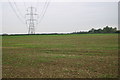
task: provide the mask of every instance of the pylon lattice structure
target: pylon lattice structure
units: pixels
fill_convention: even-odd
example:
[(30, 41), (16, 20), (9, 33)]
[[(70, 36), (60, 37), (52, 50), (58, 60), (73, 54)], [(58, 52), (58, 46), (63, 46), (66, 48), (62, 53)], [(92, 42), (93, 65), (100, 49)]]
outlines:
[(27, 11), (26, 17), (28, 18), (26, 21), (27, 26), (28, 24), (28, 34), (35, 34), (35, 27), (37, 23), (37, 15), (39, 14), (36, 14), (36, 8), (35, 8), (31, 6), (31, 7), (28, 8)]

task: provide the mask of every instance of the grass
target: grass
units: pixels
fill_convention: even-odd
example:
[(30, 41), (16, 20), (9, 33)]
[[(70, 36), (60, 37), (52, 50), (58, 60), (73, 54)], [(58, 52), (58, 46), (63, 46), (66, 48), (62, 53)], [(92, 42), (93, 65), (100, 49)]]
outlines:
[(2, 73), (3, 78), (114, 78), (118, 77), (118, 34), (73, 34), (71, 35), (35, 35), (15, 36), (3, 36), (2, 39), (2, 45), (3, 55), (2, 53), (3, 61), (2, 59), (3, 67), (3, 75)]

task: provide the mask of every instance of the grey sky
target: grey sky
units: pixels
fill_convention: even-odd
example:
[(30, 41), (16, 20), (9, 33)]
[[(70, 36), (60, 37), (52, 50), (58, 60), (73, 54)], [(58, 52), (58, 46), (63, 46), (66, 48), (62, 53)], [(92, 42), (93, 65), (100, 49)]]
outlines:
[[(47, 32), (45, 33), (54, 32), (67, 32), (82, 31), (86, 31), (91, 29), (92, 28), (97, 28), (95, 29), (102, 28), (107, 25), (110, 26), (114, 27), (118, 27), (118, 3), (116, 2), (51, 2), (49, 6), (48, 7), (47, 11), (42, 21), (36, 28), (36, 33), (42, 33)], [(19, 19), (18, 19), (10, 6), (10, 4), (6, 2), (2, 6), (2, 17), (3, 27), (2, 32), (5, 33), (27, 33), (28, 31), (28, 30), (27, 26), (21, 23)], [(31, 5), (35, 7), (37, 7), (38, 13), (40, 13), (42, 8), (43, 8), (44, 4), (45, 3), (26, 3), (26, 7), (23, 2), (18, 2), (16, 3), (19, 9), (23, 16), (26, 14), (25, 10), (26, 10), (25, 8), (30, 6)], [(23, 19), (22, 17), (23, 21), (26, 21)]]

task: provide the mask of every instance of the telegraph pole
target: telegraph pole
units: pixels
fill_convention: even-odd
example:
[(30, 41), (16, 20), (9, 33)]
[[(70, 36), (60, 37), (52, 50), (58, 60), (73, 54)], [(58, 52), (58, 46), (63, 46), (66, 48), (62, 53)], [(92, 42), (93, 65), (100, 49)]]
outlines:
[(37, 20), (36, 18), (38, 17), (35, 17), (39, 14), (36, 14), (36, 8), (35, 8), (31, 6), (31, 8), (30, 6), (27, 10), (27, 14), (25, 15), (29, 17), (27, 17), (28, 19), (26, 21), (26, 25), (28, 25), (28, 34), (35, 34), (35, 28)]

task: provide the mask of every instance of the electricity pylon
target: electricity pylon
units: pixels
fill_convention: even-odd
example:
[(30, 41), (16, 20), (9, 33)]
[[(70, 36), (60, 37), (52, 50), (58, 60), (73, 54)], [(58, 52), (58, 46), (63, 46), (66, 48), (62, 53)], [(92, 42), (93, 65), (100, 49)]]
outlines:
[(39, 14), (36, 14), (36, 8), (35, 8), (31, 6), (31, 8), (30, 6), (27, 10), (27, 14), (26, 15), (28, 19), (26, 21), (27, 26), (28, 24), (28, 34), (35, 34), (35, 28), (37, 21), (37, 15)]

